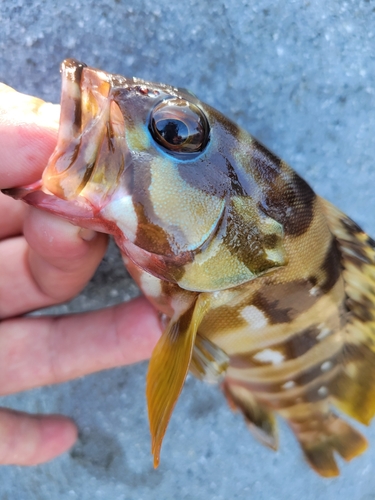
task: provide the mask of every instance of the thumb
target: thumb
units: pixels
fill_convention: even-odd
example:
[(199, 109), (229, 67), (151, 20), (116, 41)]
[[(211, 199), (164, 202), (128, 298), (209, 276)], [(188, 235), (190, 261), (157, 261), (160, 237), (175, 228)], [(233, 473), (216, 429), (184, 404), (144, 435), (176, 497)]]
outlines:
[(20, 93), (5, 84), (0, 83), (0, 189), (14, 187), (34, 182), (39, 179), (56, 144), (60, 110), (60, 106), (45, 102), (38, 98)]

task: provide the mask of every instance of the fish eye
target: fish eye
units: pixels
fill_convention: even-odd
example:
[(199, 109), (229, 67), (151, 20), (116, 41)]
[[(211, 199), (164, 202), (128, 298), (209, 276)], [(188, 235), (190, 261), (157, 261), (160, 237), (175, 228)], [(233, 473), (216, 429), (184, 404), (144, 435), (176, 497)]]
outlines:
[(165, 149), (169, 153), (175, 155), (181, 153), (200, 153), (205, 147), (209, 138), (209, 128), (207, 120), (203, 112), (195, 105), (186, 100), (177, 98), (173, 98), (164, 101), (155, 106), (151, 113), (149, 127), (151, 133), (155, 141)]

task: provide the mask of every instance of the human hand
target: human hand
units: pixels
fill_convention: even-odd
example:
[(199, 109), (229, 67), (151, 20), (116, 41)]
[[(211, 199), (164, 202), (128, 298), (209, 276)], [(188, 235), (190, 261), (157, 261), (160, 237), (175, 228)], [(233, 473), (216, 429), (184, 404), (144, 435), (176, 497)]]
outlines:
[[(77, 227), (52, 215), (27, 206), (0, 193), (0, 396), (44, 385), (62, 382), (93, 372), (139, 361), (148, 358), (160, 334), (160, 328), (157, 314), (144, 298), (139, 298), (128, 303), (98, 311), (62, 317), (21, 317), (24, 313), (68, 300), (78, 293), (92, 276), (106, 249), (107, 239), (105, 235)], [(59, 111), (59, 107), (19, 93), (0, 83), (0, 190), (38, 181), (56, 142)], [(32, 465), (46, 461), (67, 450), (76, 440), (77, 428), (70, 419), (57, 415), (33, 415), (0, 408), (0, 464)]]

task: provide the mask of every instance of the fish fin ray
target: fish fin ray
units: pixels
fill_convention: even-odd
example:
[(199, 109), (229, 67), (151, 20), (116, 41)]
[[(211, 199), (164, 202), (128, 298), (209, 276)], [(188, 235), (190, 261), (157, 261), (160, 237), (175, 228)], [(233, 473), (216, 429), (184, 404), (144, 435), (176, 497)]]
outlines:
[(198, 378), (205, 381), (205, 382), (214, 383), (221, 381), (226, 371), (229, 364), (229, 358), (225, 352), (205, 337), (198, 332), (195, 343), (190, 368), (191, 373)]
[(342, 359), (343, 371), (329, 383), (329, 389), (330, 394), (336, 407), (351, 417), (364, 424), (368, 425), (374, 416), (375, 412), (375, 354), (365, 345), (354, 345), (346, 344), (343, 351)]
[(342, 373), (332, 381), (330, 389), (335, 405), (350, 416), (367, 425), (375, 414), (375, 247), (375, 243), (357, 224), (326, 200), (322, 200), (323, 206), (329, 226), (337, 241), (341, 255), (345, 291), (347, 298), (345, 305), (348, 311), (347, 323), (343, 330), (345, 344), (341, 361), (343, 368)]
[(255, 438), (262, 444), (274, 450), (278, 450), (278, 440), (277, 423), (273, 412), (267, 409), (257, 401), (251, 392), (247, 389), (238, 385), (229, 383), (226, 379), (222, 385), (223, 391), (227, 399), (229, 406), (234, 410), (239, 409), (243, 414), (247, 427)]
[(294, 418), (289, 420), (289, 424), (294, 432), (301, 446), (306, 459), (313, 469), (319, 474), (324, 477), (334, 477), (339, 475), (339, 471), (334, 454), (337, 453), (348, 462), (365, 451), (368, 445), (367, 441), (362, 434), (332, 412), (328, 411), (327, 413), (316, 412), (308, 414), (299, 419)]
[(332, 448), (328, 448), (323, 447), (319, 448), (309, 448), (302, 446), (303, 453), (305, 458), (309, 465), (320, 475), (327, 478), (331, 477), (335, 477), (339, 476), (340, 472), (333, 454)]
[(160, 450), (165, 433), (174, 408), (182, 389), (189, 368), (198, 327), (207, 308), (208, 301), (204, 294), (200, 294), (197, 299), (189, 309), (179, 316), (172, 319), (159, 340), (152, 354), (147, 375), (146, 392), (150, 429), (152, 440), (152, 453), (154, 457), (154, 467), (158, 466), (160, 458)]

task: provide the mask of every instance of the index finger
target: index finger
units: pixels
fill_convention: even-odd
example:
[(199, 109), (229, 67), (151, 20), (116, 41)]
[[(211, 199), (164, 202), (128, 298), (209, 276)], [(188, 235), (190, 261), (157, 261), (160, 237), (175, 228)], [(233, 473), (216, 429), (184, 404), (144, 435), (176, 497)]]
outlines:
[(39, 179), (56, 144), (60, 110), (60, 106), (47, 103), (35, 97), (22, 94), (7, 86), (0, 83), (0, 189), (4, 189), (32, 183)]
[(161, 326), (158, 314), (145, 298), (141, 297), (129, 302), (105, 309), (72, 315), (53, 317), (46, 316), (9, 319), (0, 323), (0, 394), (4, 395), (48, 384), (59, 383), (98, 371), (134, 363), (148, 359), (161, 333)]

